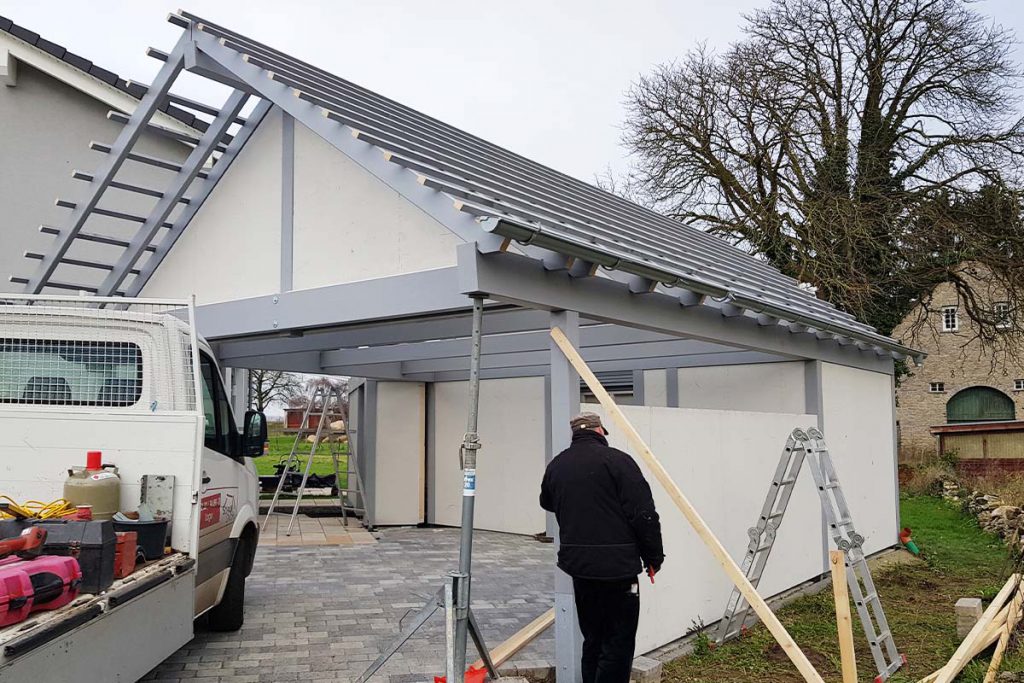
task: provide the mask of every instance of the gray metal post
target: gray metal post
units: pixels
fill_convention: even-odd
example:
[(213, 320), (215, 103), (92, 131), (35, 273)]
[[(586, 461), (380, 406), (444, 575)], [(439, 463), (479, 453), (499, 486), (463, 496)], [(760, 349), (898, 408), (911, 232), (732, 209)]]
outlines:
[[(817, 415), (817, 430), (824, 432), (825, 421), (823, 395), (822, 362), (818, 360), (808, 360), (804, 362), (805, 374), (805, 413)], [(822, 507), (821, 514), (821, 540), (823, 573), (830, 573), (830, 561), (829, 557), (830, 543), (830, 529), (827, 521), (826, 512)]]
[[(549, 387), (550, 417), (548, 422), (550, 434), (550, 450), (547, 456), (548, 463), (558, 453), (568, 447), (571, 441), (569, 421), (579, 411), (580, 403), (579, 376), (552, 339), (550, 346), (550, 374)], [(556, 679), (561, 683), (580, 683), (582, 679), (581, 669), (582, 639), (578, 623), (571, 577), (555, 567), (555, 639)], [(576, 312), (558, 311), (550, 313), (550, 327), (559, 327), (574, 345), (579, 345), (579, 316)], [(556, 552), (560, 541), (553, 515), (549, 513), (548, 528), (556, 530), (553, 535)]]
[(483, 298), (473, 298), (472, 342), (470, 364), (467, 428), (462, 447), (463, 488), (459, 571), (452, 575), (455, 585), (456, 615), (456, 625), (454, 649), (455, 669), (455, 683), (462, 683), (466, 664), (466, 657), (471, 587), (471, 573), (476, 477), (477, 451), (481, 448), (477, 430), (478, 426), (480, 379), (480, 365), (482, 338)]

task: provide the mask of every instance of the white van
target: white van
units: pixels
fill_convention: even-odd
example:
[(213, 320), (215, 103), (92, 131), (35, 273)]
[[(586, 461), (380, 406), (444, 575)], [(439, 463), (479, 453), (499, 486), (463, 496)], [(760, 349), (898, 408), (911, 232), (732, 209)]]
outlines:
[(252, 458), (262, 454), (267, 436), (265, 416), (247, 411), (239, 432), (212, 348), (195, 335), (192, 302), (143, 299), (0, 295), (0, 493), (19, 503), (32, 500), (46, 502), (61, 498), (69, 468), (85, 463), (86, 451), (102, 451), (103, 461), (119, 468), (122, 511), (137, 509), (145, 480), (173, 481), (169, 555), (146, 565), (99, 595), (83, 595), (59, 610), (33, 613), (26, 621), (0, 629), (0, 681), (46, 680), (131, 681), (139, 678), (193, 637), (193, 618), (207, 613), (211, 629), (234, 630), (242, 626), (245, 580), (251, 569), (258, 540), (258, 480)]

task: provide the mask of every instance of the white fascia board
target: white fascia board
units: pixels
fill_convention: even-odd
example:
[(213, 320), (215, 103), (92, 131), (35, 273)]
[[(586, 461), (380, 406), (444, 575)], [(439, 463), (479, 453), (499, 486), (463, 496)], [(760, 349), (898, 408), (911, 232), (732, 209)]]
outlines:
[[(115, 109), (130, 115), (138, 104), (139, 100), (111, 85), (5, 32), (0, 32), (0, 81), (9, 86), (16, 86), (16, 62), (21, 61), (46, 74)], [(201, 132), (162, 112), (157, 112), (150, 122), (166, 129), (200, 138)]]

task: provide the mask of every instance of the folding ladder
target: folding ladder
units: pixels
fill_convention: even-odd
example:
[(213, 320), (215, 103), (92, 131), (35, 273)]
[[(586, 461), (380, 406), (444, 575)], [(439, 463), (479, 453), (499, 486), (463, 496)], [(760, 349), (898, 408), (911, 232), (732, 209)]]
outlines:
[[(312, 468), (312, 464), (322, 440), (326, 437), (332, 461), (336, 489), (344, 523), (347, 527), (347, 513), (365, 513), (362, 484), (354, 454), (351, 449), (346, 460), (346, 487), (342, 487), (340, 460), (341, 456), (338, 437), (344, 432), (330, 428), (331, 415), (343, 414), (343, 399), (340, 387), (318, 384), (310, 395), (292, 446), (262, 527), (265, 530), (282, 492), (291, 474), (303, 471), (302, 479), (297, 491), (286, 534), (290, 536)], [(313, 436), (305, 463), (301, 462), (304, 455), (299, 451), (308, 436)], [(314, 429), (309, 426), (310, 417), (319, 414), (319, 421)], [(357, 497), (359, 505), (353, 504)], [(356, 488), (351, 488), (354, 479)]]
[[(859, 615), (878, 673), (875, 682), (885, 681), (906, 662), (897, 650), (863, 551), (864, 537), (855, 530), (850, 512), (823, 435), (818, 429), (811, 428), (806, 431), (796, 429), (788, 438), (756, 526), (748, 530), (750, 541), (741, 567), (755, 589), (761, 578), (783, 519), (802, 466), (806, 462), (814, 479), (827, 525), (837, 548), (845, 554), (848, 585)], [(750, 608), (738, 590), (734, 588), (718, 628), (717, 641), (722, 642), (742, 633)]]

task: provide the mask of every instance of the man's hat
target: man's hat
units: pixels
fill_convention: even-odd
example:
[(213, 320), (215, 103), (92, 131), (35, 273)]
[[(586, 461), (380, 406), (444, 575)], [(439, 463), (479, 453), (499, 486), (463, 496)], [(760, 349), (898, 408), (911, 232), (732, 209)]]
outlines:
[(585, 429), (588, 430), (594, 430), (598, 428), (603, 428), (607, 434), (609, 431), (605, 428), (599, 415), (592, 412), (584, 412), (570, 420), (570, 426), (573, 431)]

